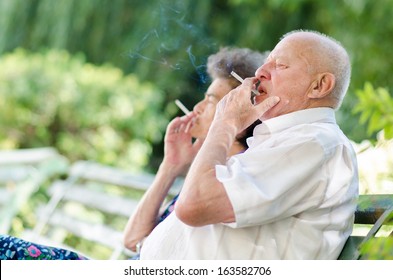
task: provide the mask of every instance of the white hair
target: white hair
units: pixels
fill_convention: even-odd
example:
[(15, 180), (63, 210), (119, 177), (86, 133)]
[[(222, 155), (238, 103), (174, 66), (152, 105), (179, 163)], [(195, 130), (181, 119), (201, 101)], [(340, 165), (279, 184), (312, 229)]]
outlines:
[(336, 99), (334, 106), (335, 110), (339, 108), (350, 84), (351, 70), (350, 58), (346, 50), (339, 41), (327, 35), (317, 31), (307, 30), (294, 30), (283, 35), (280, 40), (281, 40), (295, 34), (303, 34), (310, 35), (309, 39), (314, 41), (312, 47), (313, 52), (312, 54), (315, 59), (316, 64), (314, 66), (316, 70), (328, 71), (334, 75), (336, 80), (335, 82), (335, 86), (332, 92), (332, 96)]

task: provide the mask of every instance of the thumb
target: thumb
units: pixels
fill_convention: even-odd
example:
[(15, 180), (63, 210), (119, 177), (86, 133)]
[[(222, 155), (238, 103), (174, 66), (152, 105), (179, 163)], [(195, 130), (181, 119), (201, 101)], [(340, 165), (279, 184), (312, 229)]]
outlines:
[(262, 115), (269, 110), (275, 106), (280, 100), (281, 99), (277, 96), (272, 96), (267, 98), (260, 103), (254, 106), (258, 107), (257, 108), (259, 113)]

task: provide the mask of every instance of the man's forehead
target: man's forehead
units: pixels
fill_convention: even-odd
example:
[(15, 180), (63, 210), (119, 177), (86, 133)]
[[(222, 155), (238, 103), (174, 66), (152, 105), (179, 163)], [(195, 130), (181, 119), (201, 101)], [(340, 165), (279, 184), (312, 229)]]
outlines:
[(289, 56), (292, 51), (291, 49), (286, 46), (278, 45), (277, 43), (277, 46), (272, 50), (267, 59), (267, 61), (275, 60), (279, 58), (283, 58), (284, 57)]
[(305, 50), (309, 47), (304, 40), (302, 40), (300, 36), (295, 36), (299, 34), (293, 34), (281, 40), (271, 52), (267, 60), (275, 60), (279, 58), (298, 57), (302, 57), (304, 53)]

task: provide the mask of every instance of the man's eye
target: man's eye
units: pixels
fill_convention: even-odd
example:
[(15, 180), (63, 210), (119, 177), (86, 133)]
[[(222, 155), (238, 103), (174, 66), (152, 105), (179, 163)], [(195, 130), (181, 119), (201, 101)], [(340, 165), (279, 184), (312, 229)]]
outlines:
[(287, 67), (287, 65), (286, 64), (278, 63), (276, 65), (277, 70), (278, 69), (286, 69)]

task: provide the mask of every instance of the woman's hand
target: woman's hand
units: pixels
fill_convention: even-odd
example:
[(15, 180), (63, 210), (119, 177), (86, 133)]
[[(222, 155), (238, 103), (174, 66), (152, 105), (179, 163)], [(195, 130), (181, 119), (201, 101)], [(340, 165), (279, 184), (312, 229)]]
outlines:
[(192, 111), (190, 114), (181, 117), (177, 117), (171, 121), (167, 127), (164, 143), (164, 154), (163, 165), (169, 168), (178, 175), (185, 173), (201, 147), (202, 141), (198, 139), (193, 142), (191, 134), (189, 132), (195, 115)]

